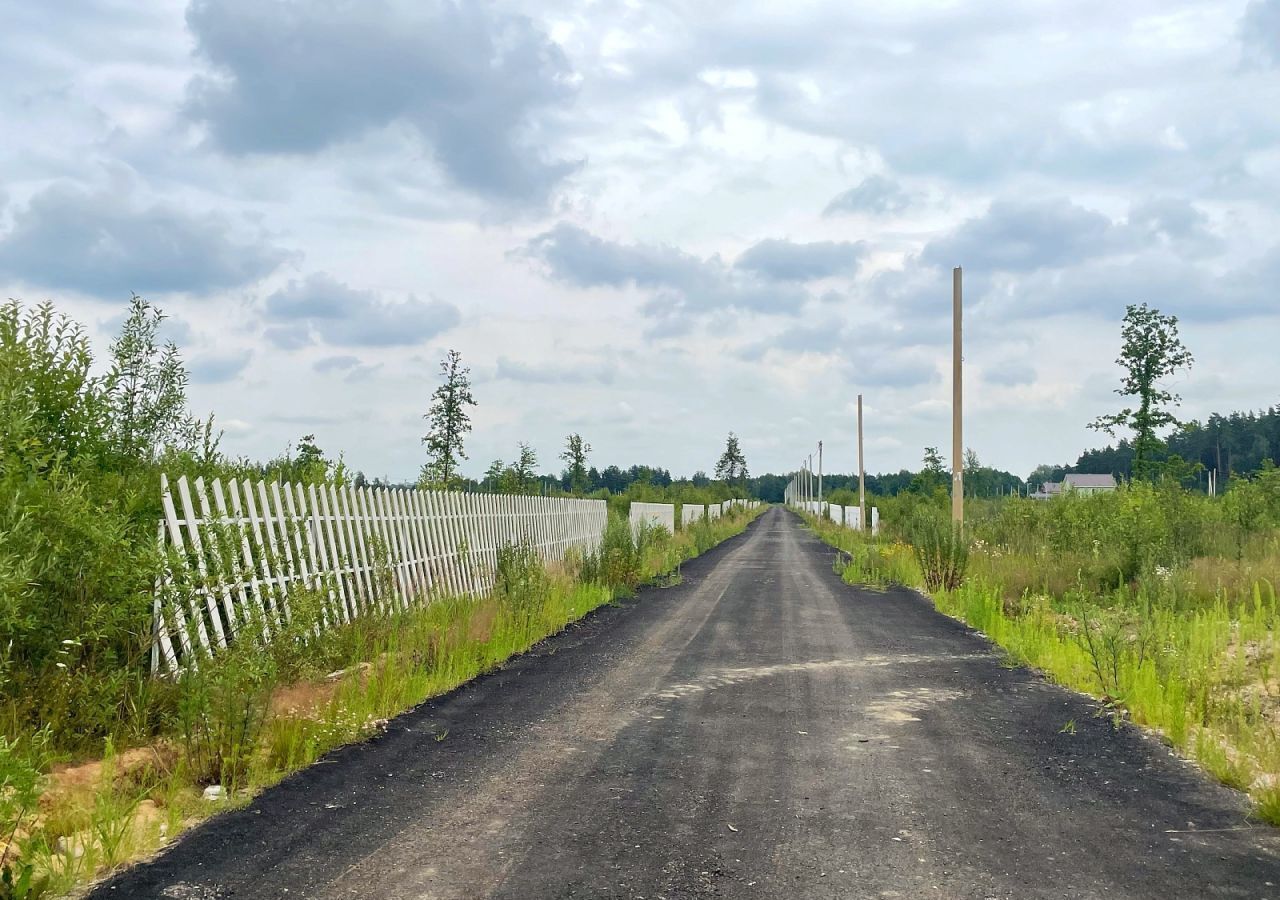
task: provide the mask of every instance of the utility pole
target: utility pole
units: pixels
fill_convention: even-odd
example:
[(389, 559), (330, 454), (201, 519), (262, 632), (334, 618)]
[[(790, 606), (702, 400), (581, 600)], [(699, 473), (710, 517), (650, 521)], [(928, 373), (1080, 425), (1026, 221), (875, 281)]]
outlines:
[(865, 474), (863, 450), (863, 398), (860, 393), (857, 398), (857, 444), (859, 479), (859, 531), (864, 530), (865, 524)]
[[(813, 455), (809, 454), (807, 458), (808, 488), (808, 500), (811, 505), (813, 501), (815, 482), (813, 475)], [(810, 508), (808, 511), (812, 511)]]
[(822, 506), (823, 494), (823, 443), (820, 439), (818, 443), (818, 514), (822, 516), (823, 510)]
[(953, 270), (953, 453), (952, 520), (956, 526), (963, 526), (963, 463), (962, 404), (962, 268), (957, 266)]

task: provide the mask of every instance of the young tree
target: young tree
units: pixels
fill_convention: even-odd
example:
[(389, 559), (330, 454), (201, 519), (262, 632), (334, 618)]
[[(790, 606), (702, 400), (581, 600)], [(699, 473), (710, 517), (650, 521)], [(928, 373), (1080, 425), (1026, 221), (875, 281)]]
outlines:
[(566, 449), (559, 457), (568, 464), (567, 472), (570, 490), (574, 493), (580, 494), (585, 492), (587, 485), (587, 468), (586, 464), (587, 456), (592, 450), (591, 446), (584, 441), (580, 434), (574, 433), (567, 436), (566, 441)]
[(729, 485), (743, 486), (748, 476), (747, 464), (738, 439), (735, 433), (730, 432), (727, 438), (725, 449), (715, 466), (715, 476)]
[(457, 481), (457, 471), (460, 461), (468, 458), (463, 448), (464, 437), (472, 430), (467, 407), (477, 405), (471, 393), (470, 370), (462, 365), (460, 352), (450, 349), (440, 364), (443, 381), (434, 392), (429, 410), (423, 417), (429, 422), (429, 430), (422, 440), (427, 448), (429, 459), (420, 476), (420, 484), (438, 486), (446, 490)]
[(1177, 371), (1190, 368), (1195, 360), (1180, 338), (1176, 316), (1167, 316), (1144, 304), (1127, 306), (1122, 333), (1122, 350), (1117, 362), (1126, 372), (1116, 393), (1124, 397), (1135, 397), (1138, 401), (1137, 407), (1127, 407), (1116, 413), (1100, 417), (1088, 426), (1114, 436), (1117, 428), (1129, 428), (1134, 432), (1132, 474), (1135, 479), (1145, 479), (1154, 475), (1157, 467), (1152, 457), (1164, 446), (1156, 431), (1179, 422), (1167, 407), (1176, 407), (1181, 398), (1163, 387), (1163, 381)]
[(537, 455), (530, 445), (520, 441), (518, 459), (511, 465), (511, 472), (517, 491), (524, 493), (531, 493), (537, 482), (536, 470), (537, 462)]
[(120, 465), (131, 465), (154, 459), (166, 446), (194, 450), (201, 423), (188, 414), (186, 393), (188, 375), (176, 345), (171, 342), (161, 345), (158, 332), (164, 317), (163, 312), (135, 294), (120, 333), (110, 346), (111, 366), (103, 382), (103, 395), (109, 410), (110, 440)]
[(933, 494), (939, 489), (944, 489), (949, 481), (944, 459), (935, 447), (926, 447), (924, 451), (922, 470), (912, 478), (907, 490), (914, 493)]
[(481, 482), (491, 490), (501, 490), (503, 485), (503, 477), (506, 467), (502, 459), (496, 458), (490, 464)]

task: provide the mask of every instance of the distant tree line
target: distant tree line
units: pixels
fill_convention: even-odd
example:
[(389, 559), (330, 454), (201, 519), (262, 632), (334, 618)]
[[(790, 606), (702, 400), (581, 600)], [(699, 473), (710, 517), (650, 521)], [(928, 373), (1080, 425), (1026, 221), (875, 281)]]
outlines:
[[(1210, 415), (1205, 421), (1189, 421), (1176, 430), (1152, 456), (1157, 463), (1181, 463), (1181, 480), (1189, 487), (1206, 487), (1208, 471), (1218, 471), (1219, 490), (1224, 490), (1232, 477), (1253, 477), (1267, 464), (1280, 464), (1280, 405), (1258, 412), (1236, 412)], [(1031, 481), (1060, 480), (1067, 473), (1112, 474), (1121, 479), (1132, 479), (1135, 448), (1131, 441), (1123, 439), (1112, 446), (1084, 451), (1074, 464), (1042, 465), (1031, 474)]]

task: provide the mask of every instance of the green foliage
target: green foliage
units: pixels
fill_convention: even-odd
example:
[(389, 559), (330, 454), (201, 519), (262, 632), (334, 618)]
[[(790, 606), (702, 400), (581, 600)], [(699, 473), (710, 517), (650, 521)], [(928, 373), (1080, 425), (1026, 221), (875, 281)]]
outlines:
[(150, 629), (150, 596), (159, 564), (155, 528), (159, 513), (158, 468), (199, 473), (217, 453), (211, 423), (202, 425), (186, 413), (186, 375), (175, 348), (156, 339), (162, 313), (135, 296), (102, 376), (94, 376), (94, 359), (83, 329), (45, 304), (27, 310), (15, 301), (0, 307), (0, 536), (0, 695), (5, 701), (0, 733), (16, 735), (49, 722), (53, 745), (70, 748), (99, 745), (102, 737), (128, 729), (150, 729), (156, 722), (139, 698), (155, 694), (140, 686), (145, 679)]
[(935, 511), (921, 508), (917, 510), (910, 522), (908, 538), (914, 550), (926, 587), (930, 590), (954, 590), (962, 583), (967, 565), (969, 548), (967, 539), (960, 527)]
[(287, 448), (283, 454), (260, 466), (240, 463), (241, 474), (262, 480), (305, 485), (331, 484), (339, 487), (353, 482), (351, 474), (341, 457), (335, 460), (330, 459), (318, 444), (314, 433), (300, 437), (296, 448)]
[(33, 865), (29, 861), (13, 858), (17, 831), (34, 813), (39, 799), (43, 780), (41, 773), (46, 761), (47, 732), (37, 732), (24, 741), (12, 740), (0, 735), (0, 839), (5, 847), (0, 859), (0, 900), (36, 897), (42, 894), (47, 880), (36, 875)]
[(935, 447), (925, 447), (922, 470), (912, 478), (911, 482), (907, 489), (912, 493), (932, 496), (946, 494), (950, 480), (945, 467), (945, 462)]
[(715, 466), (715, 477), (730, 486), (738, 486), (745, 490), (745, 483), (749, 474), (746, 460), (740, 446), (739, 440), (735, 433), (730, 432), (726, 440), (726, 446)]
[(634, 532), (629, 521), (625, 516), (610, 512), (599, 548), (583, 561), (582, 576), (585, 581), (600, 584), (625, 593), (632, 591), (641, 581), (644, 542), (651, 539), (651, 532), (644, 527)]
[[(1173, 480), (1124, 486), (1114, 492), (1091, 495), (1069, 494), (1048, 503), (1017, 499), (969, 501), (965, 577), (948, 589), (936, 578), (930, 594), (939, 609), (972, 625), (1005, 650), (1013, 661), (1034, 666), (1065, 685), (1101, 697), (1100, 713), (1161, 729), (1171, 743), (1194, 757), (1218, 779), (1251, 793), (1258, 819), (1280, 822), (1280, 796), (1273, 781), (1280, 770), (1280, 739), (1272, 724), (1280, 706), (1274, 686), (1280, 671), (1280, 610), (1273, 585), (1280, 581), (1280, 471), (1268, 466), (1251, 481), (1236, 480), (1225, 497), (1214, 499), (1179, 488)], [(869, 584), (926, 582), (925, 572), (902, 568), (898, 541), (871, 541), (853, 531), (814, 521), (817, 534), (846, 552), (836, 561), (846, 580)], [(915, 552), (925, 570), (948, 539), (942, 510), (922, 497), (879, 498), (887, 532), (931, 549)], [(888, 575), (890, 565), (898, 565), (897, 578)]]
[(522, 621), (527, 621), (542, 610), (550, 595), (551, 582), (537, 552), (531, 543), (508, 545), (500, 548), (497, 557), (495, 591), (500, 601), (512, 614)]
[(1194, 359), (1179, 337), (1177, 317), (1163, 314), (1145, 304), (1127, 306), (1122, 333), (1123, 345), (1117, 362), (1126, 372), (1116, 393), (1124, 397), (1135, 397), (1138, 402), (1136, 407), (1127, 407), (1116, 413), (1099, 417), (1090, 427), (1114, 435), (1117, 428), (1129, 428), (1134, 433), (1132, 470), (1134, 479), (1150, 478), (1158, 471), (1152, 461), (1162, 447), (1157, 431), (1177, 423), (1177, 419), (1168, 409), (1181, 399), (1163, 386), (1164, 379), (1192, 365)]
[(587, 490), (588, 480), (587, 458), (592, 449), (577, 432), (566, 436), (566, 447), (560, 457), (567, 465), (565, 476), (569, 490), (576, 494), (582, 494)]
[(132, 467), (145, 462), (154, 462), (163, 447), (193, 447), (199, 444), (200, 422), (188, 415), (186, 396), (188, 376), (176, 346), (171, 342), (162, 346), (158, 339), (158, 329), (164, 317), (162, 312), (134, 294), (120, 334), (110, 346), (111, 368), (103, 383), (103, 395), (106, 411), (102, 421), (107, 425), (107, 440), (113, 454), (112, 465), (116, 469)]
[(539, 494), (539, 480), (536, 472), (537, 456), (532, 447), (524, 442), (519, 442), (519, 456), (508, 466), (499, 459), (494, 460), (487, 471), (483, 482), (486, 487), (493, 491), (506, 494)]
[(429, 410), (423, 417), (428, 423), (428, 432), (422, 439), (428, 451), (428, 462), (423, 466), (419, 485), (449, 489), (457, 485), (459, 462), (468, 458), (464, 450), (464, 438), (472, 429), (468, 407), (477, 405), (471, 392), (470, 369), (462, 365), (460, 352), (450, 349), (439, 366), (444, 380), (433, 393)]

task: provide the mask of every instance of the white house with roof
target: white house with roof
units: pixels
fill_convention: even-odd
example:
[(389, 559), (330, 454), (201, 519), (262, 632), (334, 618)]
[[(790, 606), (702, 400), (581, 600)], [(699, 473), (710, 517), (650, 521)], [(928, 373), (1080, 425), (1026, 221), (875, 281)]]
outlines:
[(1094, 474), (1074, 473), (1065, 475), (1062, 482), (1044, 482), (1039, 490), (1029, 496), (1033, 499), (1049, 499), (1067, 492), (1075, 492), (1085, 494), (1090, 494), (1114, 491), (1117, 486), (1116, 480), (1112, 474)]

